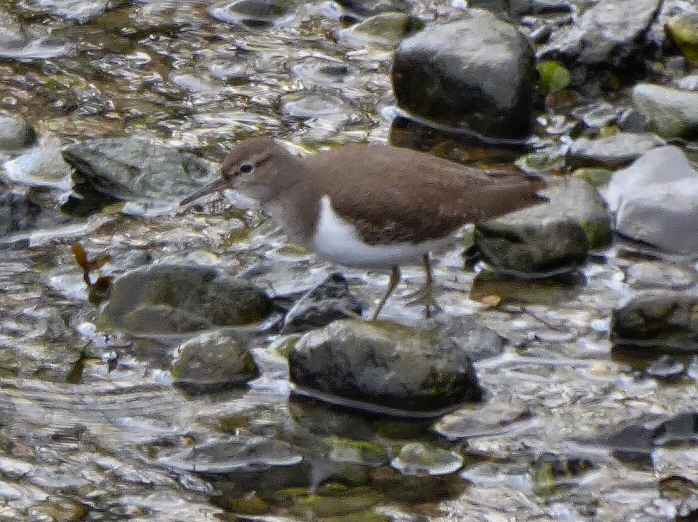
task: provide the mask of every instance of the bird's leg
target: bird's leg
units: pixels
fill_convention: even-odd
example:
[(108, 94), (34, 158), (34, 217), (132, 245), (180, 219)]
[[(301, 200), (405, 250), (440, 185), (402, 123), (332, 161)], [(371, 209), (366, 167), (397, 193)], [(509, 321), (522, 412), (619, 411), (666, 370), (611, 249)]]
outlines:
[(393, 266), (387, 290), (381, 299), (373, 315), (370, 320), (371, 322), (375, 321), (390, 295), (396, 287), (400, 281), (401, 277), (400, 271), (398, 266)]
[(433, 285), (434, 279), (430, 261), (429, 254), (427, 253), (422, 256), (422, 261), (425, 272), (425, 280), (424, 284), (420, 289), (406, 297), (410, 299), (409, 304), (421, 304), (425, 306), (425, 317), (430, 318), (432, 314), (437, 312), (441, 309), (433, 296)]

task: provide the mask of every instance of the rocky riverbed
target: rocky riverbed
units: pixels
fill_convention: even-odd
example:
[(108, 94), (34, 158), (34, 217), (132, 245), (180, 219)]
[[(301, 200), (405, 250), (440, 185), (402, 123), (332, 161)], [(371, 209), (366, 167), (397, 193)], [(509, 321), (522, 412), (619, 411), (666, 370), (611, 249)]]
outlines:
[[(698, 392), (697, 256), (698, 9), (693, 2), (657, 0), (412, 2), (387, 1), (82, 1), (20, 0), (0, 4), (0, 521), (297, 520), (694, 520), (698, 511)], [(388, 273), (332, 266), (288, 240), (270, 219), (232, 193), (182, 208), (178, 201), (213, 178), (234, 143), (252, 135), (270, 135), (303, 156), (355, 141), (416, 147), (478, 168), (524, 172), (547, 179), (546, 204), (463, 229), (451, 248), (434, 256), (439, 313), (429, 320), (407, 296), (422, 285), (422, 267), (403, 267), (404, 279), (375, 324), (366, 322), (387, 284)]]

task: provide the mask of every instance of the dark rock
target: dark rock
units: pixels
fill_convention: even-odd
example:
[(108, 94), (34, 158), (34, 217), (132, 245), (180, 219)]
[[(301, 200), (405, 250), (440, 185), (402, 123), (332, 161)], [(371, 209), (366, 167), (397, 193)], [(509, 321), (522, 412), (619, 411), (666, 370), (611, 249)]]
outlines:
[(573, 25), (563, 25), (555, 29), (549, 43), (539, 51), (539, 57), (543, 58), (563, 56), (570, 61), (585, 65), (626, 70), (636, 65), (642, 51), (642, 37), (648, 30), (662, 4), (661, 0), (600, 0), (582, 13), (578, 18), (573, 19)]
[(117, 201), (127, 201), (139, 198), (158, 198), (166, 200), (177, 201), (199, 188), (210, 174), (209, 167), (192, 155), (182, 153), (155, 143), (128, 138), (108, 138), (94, 140), (71, 146), (63, 151), (63, 157), (75, 170), (73, 177), (74, 189), (79, 195), (100, 200), (105, 204)]
[(630, 166), (615, 172), (608, 186), (606, 197), (611, 211), (615, 212), (616, 228), (617, 232), (633, 240), (651, 245), (663, 251), (677, 253), (690, 253), (698, 250), (698, 173), (694, 170), (681, 150), (676, 147), (670, 146), (653, 149), (645, 153)]
[(393, 86), (398, 106), (415, 115), (439, 123), (457, 127), (465, 127), (481, 135), (504, 138), (515, 138), (525, 136), (530, 132), (533, 95), (537, 77), (531, 44), (515, 27), (499, 19), (489, 12), (473, 9), (467, 11), (464, 19), (454, 22), (432, 25), (417, 34), (402, 41), (395, 54), (392, 76)]
[(232, 24), (244, 24), (253, 27), (262, 27), (272, 25), (281, 18), (289, 13), (295, 4), (292, 0), (237, 0), (232, 2), (222, 2), (214, 5), (209, 8), (209, 14), (215, 19)]
[(223, 276), (216, 269), (194, 266), (155, 265), (142, 268), (127, 273), (113, 281), (110, 299), (97, 318), (98, 327), (105, 329), (114, 328), (142, 334), (170, 334), (192, 332), (219, 326), (229, 326), (242, 325), (261, 320), (271, 312), (271, 301), (264, 292), (249, 284)]
[(698, 138), (698, 92), (690, 91), (684, 91), (670, 87), (643, 83), (634, 86), (632, 92), (632, 101), (636, 108), (648, 121), (650, 129), (665, 137), (679, 137), (689, 139)]
[(588, 243), (586, 235), (580, 224), (572, 220), (558, 220), (533, 224), (527, 220), (522, 222), (516, 218), (505, 218), (506, 220), (478, 224), (475, 236), (475, 244), (482, 258), (495, 270), (501, 273), (544, 277), (558, 273), (562, 270), (573, 269), (585, 263), (588, 250)]
[(408, 3), (403, 0), (338, 0), (338, 3), (344, 7), (362, 16), (370, 16), (386, 12), (404, 12), (408, 11)]
[(5, 150), (15, 150), (25, 148), (34, 145), (37, 140), (37, 134), (33, 127), (24, 119), (17, 117), (0, 117), (0, 149)]
[(241, 385), (259, 376), (259, 371), (248, 349), (245, 341), (230, 333), (220, 332), (203, 333), (185, 342), (177, 348), (177, 357), (171, 368), (171, 373), (174, 379), (174, 384), (191, 394), (215, 392)]
[(333, 273), (319, 285), (305, 293), (301, 298), (287, 313), (281, 331), (283, 333), (291, 333), (304, 331), (325, 326), (335, 320), (360, 316), (364, 307), (350, 292), (346, 279), (339, 273)]
[(698, 353), (698, 320), (694, 312), (698, 307), (698, 295), (687, 292), (664, 291), (652, 291), (637, 295), (621, 306), (612, 311), (611, 340), (617, 345), (626, 347), (635, 346), (643, 349), (643, 352), (658, 353), (668, 352), (689, 354)]
[(593, 166), (600, 166), (615, 168), (626, 166), (636, 159), (643, 153), (654, 148), (666, 145), (665, 141), (653, 134), (638, 134), (621, 132), (609, 137), (590, 140), (586, 138), (580, 138), (572, 142), (568, 154), (568, 162), (572, 167)]
[(542, 276), (557, 273), (565, 269), (579, 266), (585, 262), (588, 249), (606, 246), (611, 241), (610, 217), (601, 198), (595, 188), (581, 179), (573, 178), (547, 188), (542, 193), (551, 200), (547, 203), (512, 213), (500, 218), (476, 225), (475, 244), (484, 259), (496, 270), (503, 273), (538, 275)]
[(294, 392), (323, 400), (331, 403), (396, 416), (434, 418), (466, 401), (479, 400), (482, 393), (470, 359), (462, 348), (451, 339), (438, 336), (431, 332), (419, 331), (388, 323), (368, 323), (360, 321), (343, 320), (332, 323), (325, 328), (307, 333), (293, 347), (289, 357), (291, 381), (296, 385)]
[(23, 196), (8, 190), (0, 189), (0, 236), (33, 228), (42, 210), (40, 206), (27, 199)]

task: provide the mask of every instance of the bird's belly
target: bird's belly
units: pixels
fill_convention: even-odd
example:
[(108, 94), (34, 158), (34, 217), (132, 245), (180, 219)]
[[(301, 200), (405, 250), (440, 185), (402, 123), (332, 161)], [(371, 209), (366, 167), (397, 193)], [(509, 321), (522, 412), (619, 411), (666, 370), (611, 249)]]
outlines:
[(418, 243), (406, 242), (395, 242), (388, 244), (368, 244), (362, 241), (354, 227), (335, 213), (330, 206), (329, 198), (325, 197), (322, 202), (317, 227), (310, 246), (321, 257), (342, 265), (362, 267), (390, 267), (406, 263), (418, 262), (423, 254), (433, 251), (441, 250), (451, 242), (450, 237)]

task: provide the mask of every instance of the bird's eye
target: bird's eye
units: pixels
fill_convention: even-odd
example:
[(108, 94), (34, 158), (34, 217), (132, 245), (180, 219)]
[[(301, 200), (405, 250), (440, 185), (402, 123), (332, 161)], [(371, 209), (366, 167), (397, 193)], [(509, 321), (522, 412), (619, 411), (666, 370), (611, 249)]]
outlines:
[(240, 165), (239, 170), (240, 173), (246, 174), (250, 173), (254, 170), (254, 166), (253, 165), (249, 163), (245, 163), (245, 164)]

